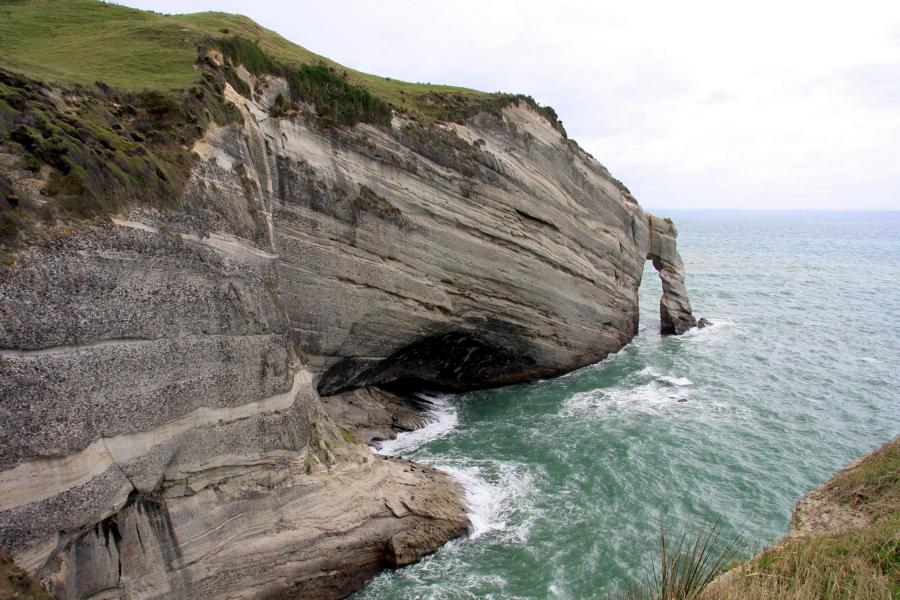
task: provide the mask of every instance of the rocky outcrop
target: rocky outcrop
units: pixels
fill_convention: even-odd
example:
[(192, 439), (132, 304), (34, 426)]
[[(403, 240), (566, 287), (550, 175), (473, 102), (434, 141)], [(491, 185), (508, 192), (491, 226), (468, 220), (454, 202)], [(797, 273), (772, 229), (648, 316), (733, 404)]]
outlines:
[(384, 440), (393, 439), (397, 434), (418, 429), (426, 425), (429, 406), (426, 401), (407, 394), (395, 394), (379, 388), (369, 387), (321, 398), (327, 414), (345, 430), (368, 445)]
[[(243, 114), (243, 124), (211, 127), (193, 149), (200, 156), (177, 211), (132, 210), (105, 224), (72, 229), (20, 251), (0, 280), (0, 546), (62, 598), (342, 597), (383, 566), (410, 563), (466, 529), (458, 487), (443, 474), (407, 462), (373, 456), (360, 442), (416, 424), (409, 410), (398, 410), (381, 425), (365, 422), (349, 403), (377, 402), (375, 387), (400, 392), (424, 387), (461, 390), (552, 376), (599, 360), (624, 346), (638, 330), (638, 291), (645, 259), (650, 255), (664, 280), (664, 326), (681, 333), (691, 318), (671, 224), (645, 215), (621, 184), (524, 101), (455, 125), (425, 125), (396, 116), (391, 126), (323, 127), (301, 114), (272, 118), (269, 103), (287, 88), (282, 80), (250, 80), (253, 100), (227, 88), (227, 96)], [(355, 419), (352, 429), (340, 430), (328, 414)]]
[(684, 281), (685, 274), (683, 262), (677, 250), (677, 231), (671, 219), (657, 217), (647, 213), (647, 220), (650, 237), (650, 245), (647, 257), (658, 272), (662, 282), (663, 294), (660, 305), (661, 332), (665, 335), (670, 334), (681, 335), (698, 324), (693, 314)]

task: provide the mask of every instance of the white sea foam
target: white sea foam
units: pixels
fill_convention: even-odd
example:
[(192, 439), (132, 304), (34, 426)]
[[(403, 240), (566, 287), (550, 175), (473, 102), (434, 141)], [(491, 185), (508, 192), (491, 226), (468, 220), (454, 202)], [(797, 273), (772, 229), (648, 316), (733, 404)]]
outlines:
[(438, 464), (434, 465), (447, 472), (463, 485), (465, 495), (464, 500), (468, 508), (467, 515), (471, 523), (470, 538), (474, 539), (492, 531), (503, 532), (505, 541), (516, 543), (525, 543), (536, 512), (529, 506), (533, 485), (532, 478), (519, 466), (513, 463), (490, 461), (484, 461), (477, 464), (457, 465)]
[(736, 324), (734, 321), (722, 319), (715, 319), (711, 324), (701, 329), (696, 327), (691, 329), (679, 336), (675, 336), (675, 340), (688, 340), (716, 335), (724, 330), (729, 330)]
[(686, 377), (676, 377), (663, 375), (656, 378), (665, 382), (675, 386), (682, 387), (693, 385), (692, 381)]
[(648, 366), (639, 372), (639, 374), (652, 377), (659, 381), (675, 386), (682, 387), (694, 385), (692, 381), (686, 377), (680, 377), (662, 374), (653, 367)]
[(458, 413), (453, 401), (453, 396), (448, 394), (422, 394), (418, 397), (426, 404), (426, 425), (416, 430), (399, 433), (394, 439), (377, 442), (372, 448), (377, 454), (396, 456), (411, 453), (427, 443), (445, 436), (456, 427), (458, 420)]
[(563, 587), (563, 583), (552, 582), (548, 587), (548, 596), (555, 599), (562, 600), (568, 600), (571, 596)]
[[(530, 478), (519, 474), (514, 464), (487, 462), (483, 463), (437, 464), (426, 456), (415, 459), (446, 471), (463, 486), (465, 503), (468, 509), (467, 514), (471, 523), (470, 539), (474, 539), (492, 531), (504, 531), (524, 542), (530, 522), (523, 522), (514, 527), (508, 527), (506, 517), (520, 507), (530, 488)], [(448, 394), (420, 395), (420, 399), (427, 403), (426, 418), (428, 423), (423, 427), (413, 431), (400, 433), (395, 439), (378, 442), (373, 448), (376, 453), (394, 456), (413, 453), (427, 443), (443, 437), (454, 430), (458, 422), (458, 415), (453, 396)]]
[(447, 472), (463, 485), (465, 493), (464, 500), (468, 508), (467, 515), (471, 523), (470, 538), (475, 539), (488, 532), (506, 529), (506, 522), (503, 518), (504, 491), (499, 486), (489, 483), (481, 474), (480, 470), (476, 467), (460, 468), (449, 466), (441, 466), (442, 470)]
[(565, 417), (610, 415), (621, 413), (636, 413), (659, 414), (684, 405), (689, 397), (689, 382), (685, 385), (674, 385), (655, 379), (648, 383), (626, 388), (618, 388), (598, 389), (574, 394), (564, 401), (560, 414)]

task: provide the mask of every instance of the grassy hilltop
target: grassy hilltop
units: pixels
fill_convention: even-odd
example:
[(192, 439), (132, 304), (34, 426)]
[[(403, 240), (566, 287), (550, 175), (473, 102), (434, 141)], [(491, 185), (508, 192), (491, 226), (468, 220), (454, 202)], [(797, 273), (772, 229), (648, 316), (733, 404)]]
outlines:
[[(300, 47), (247, 18), (218, 12), (168, 16), (93, 0), (0, 0), (0, 251), (19, 248), (61, 224), (73, 224), (134, 206), (151, 206), (165, 211), (178, 205), (195, 158), (190, 149), (211, 123), (222, 125), (240, 121), (240, 115), (224, 94), (227, 83), (247, 98), (255, 94), (239, 74), (241, 66), (258, 77), (277, 76), (287, 80), (290, 98), (279, 96), (269, 113), (275, 117), (298, 116), (319, 127), (346, 127), (362, 122), (388, 128), (395, 113), (403, 114), (426, 128), (438, 121), (460, 122), (481, 112), (497, 113), (508, 104), (524, 100), (566, 135), (554, 111), (523, 95), (481, 92), (457, 87), (403, 82), (354, 71)], [(1, 255), (0, 266), (12, 264), (12, 254)], [(210, 58), (214, 50), (224, 55), (224, 64)]]
[(458, 103), (489, 98), (491, 94), (458, 87), (404, 82), (359, 72), (342, 66), (289, 41), (246, 17), (218, 12), (209, 12), (181, 15), (164, 15), (91, 0), (24, 0), (0, 4), (0, 66), (19, 72), (34, 79), (64, 84), (92, 85), (98, 80), (124, 91), (156, 90), (167, 91), (187, 89), (199, 81), (201, 74), (195, 67), (198, 46), (211, 38), (215, 40), (237, 36), (254, 42), (267, 54), (286, 65), (324, 64), (347, 76), (348, 83), (362, 87), (395, 107), (423, 117), (440, 118), (441, 100), (451, 97)]

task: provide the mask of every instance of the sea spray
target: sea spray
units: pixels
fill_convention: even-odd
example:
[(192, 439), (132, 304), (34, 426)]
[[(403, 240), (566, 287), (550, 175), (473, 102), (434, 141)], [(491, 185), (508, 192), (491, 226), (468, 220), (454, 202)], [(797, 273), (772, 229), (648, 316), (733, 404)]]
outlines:
[[(518, 474), (514, 465), (502, 464), (486, 464), (482, 461), (465, 460), (452, 463), (434, 461), (427, 456), (414, 456), (417, 461), (443, 470), (448, 473), (462, 485), (471, 525), (469, 537), (475, 539), (489, 532), (507, 530), (504, 514), (527, 494), (528, 484), (527, 478)], [(406, 456), (414, 453), (423, 446), (450, 434), (458, 425), (458, 410), (455, 404), (456, 397), (451, 394), (421, 393), (417, 398), (425, 407), (425, 425), (417, 430), (399, 433), (394, 439), (377, 442), (372, 448), (376, 453), (393, 456)], [(512, 533), (522, 538), (527, 529), (521, 526)]]
[(380, 441), (373, 445), (373, 450), (379, 454), (394, 456), (400, 456), (413, 452), (425, 444), (445, 436), (456, 427), (458, 420), (458, 412), (453, 403), (453, 396), (449, 394), (434, 394), (422, 393), (417, 396), (425, 408), (425, 425), (419, 429), (398, 433), (394, 439)]

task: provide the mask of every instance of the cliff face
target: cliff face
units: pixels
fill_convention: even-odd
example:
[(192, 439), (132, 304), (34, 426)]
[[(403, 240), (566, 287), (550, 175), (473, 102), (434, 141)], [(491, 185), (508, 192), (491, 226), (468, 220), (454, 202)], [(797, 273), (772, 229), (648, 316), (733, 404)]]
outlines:
[(283, 79), (253, 79), (245, 72), (254, 100), (226, 88), (244, 123), (210, 128), (193, 149), (199, 156), (178, 209), (166, 213), (135, 209), (104, 225), (82, 227), (22, 250), (0, 280), (0, 545), (62, 598), (341, 597), (386, 565), (407, 564), (466, 530), (458, 487), (443, 474), (403, 461), (376, 457), (322, 408), (321, 396), (339, 408), (346, 391), (363, 388), (463, 390), (551, 376), (601, 359), (630, 341), (638, 325), (637, 291), (646, 257), (658, 264), (677, 333), (691, 320), (672, 228), (663, 232), (609, 173), (524, 102), (473, 117), (463, 125), (424, 125), (396, 116), (390, 126), (323, 127), (300, 114), (278, 118), (269, 115), (278, 96), (289, 93)]

